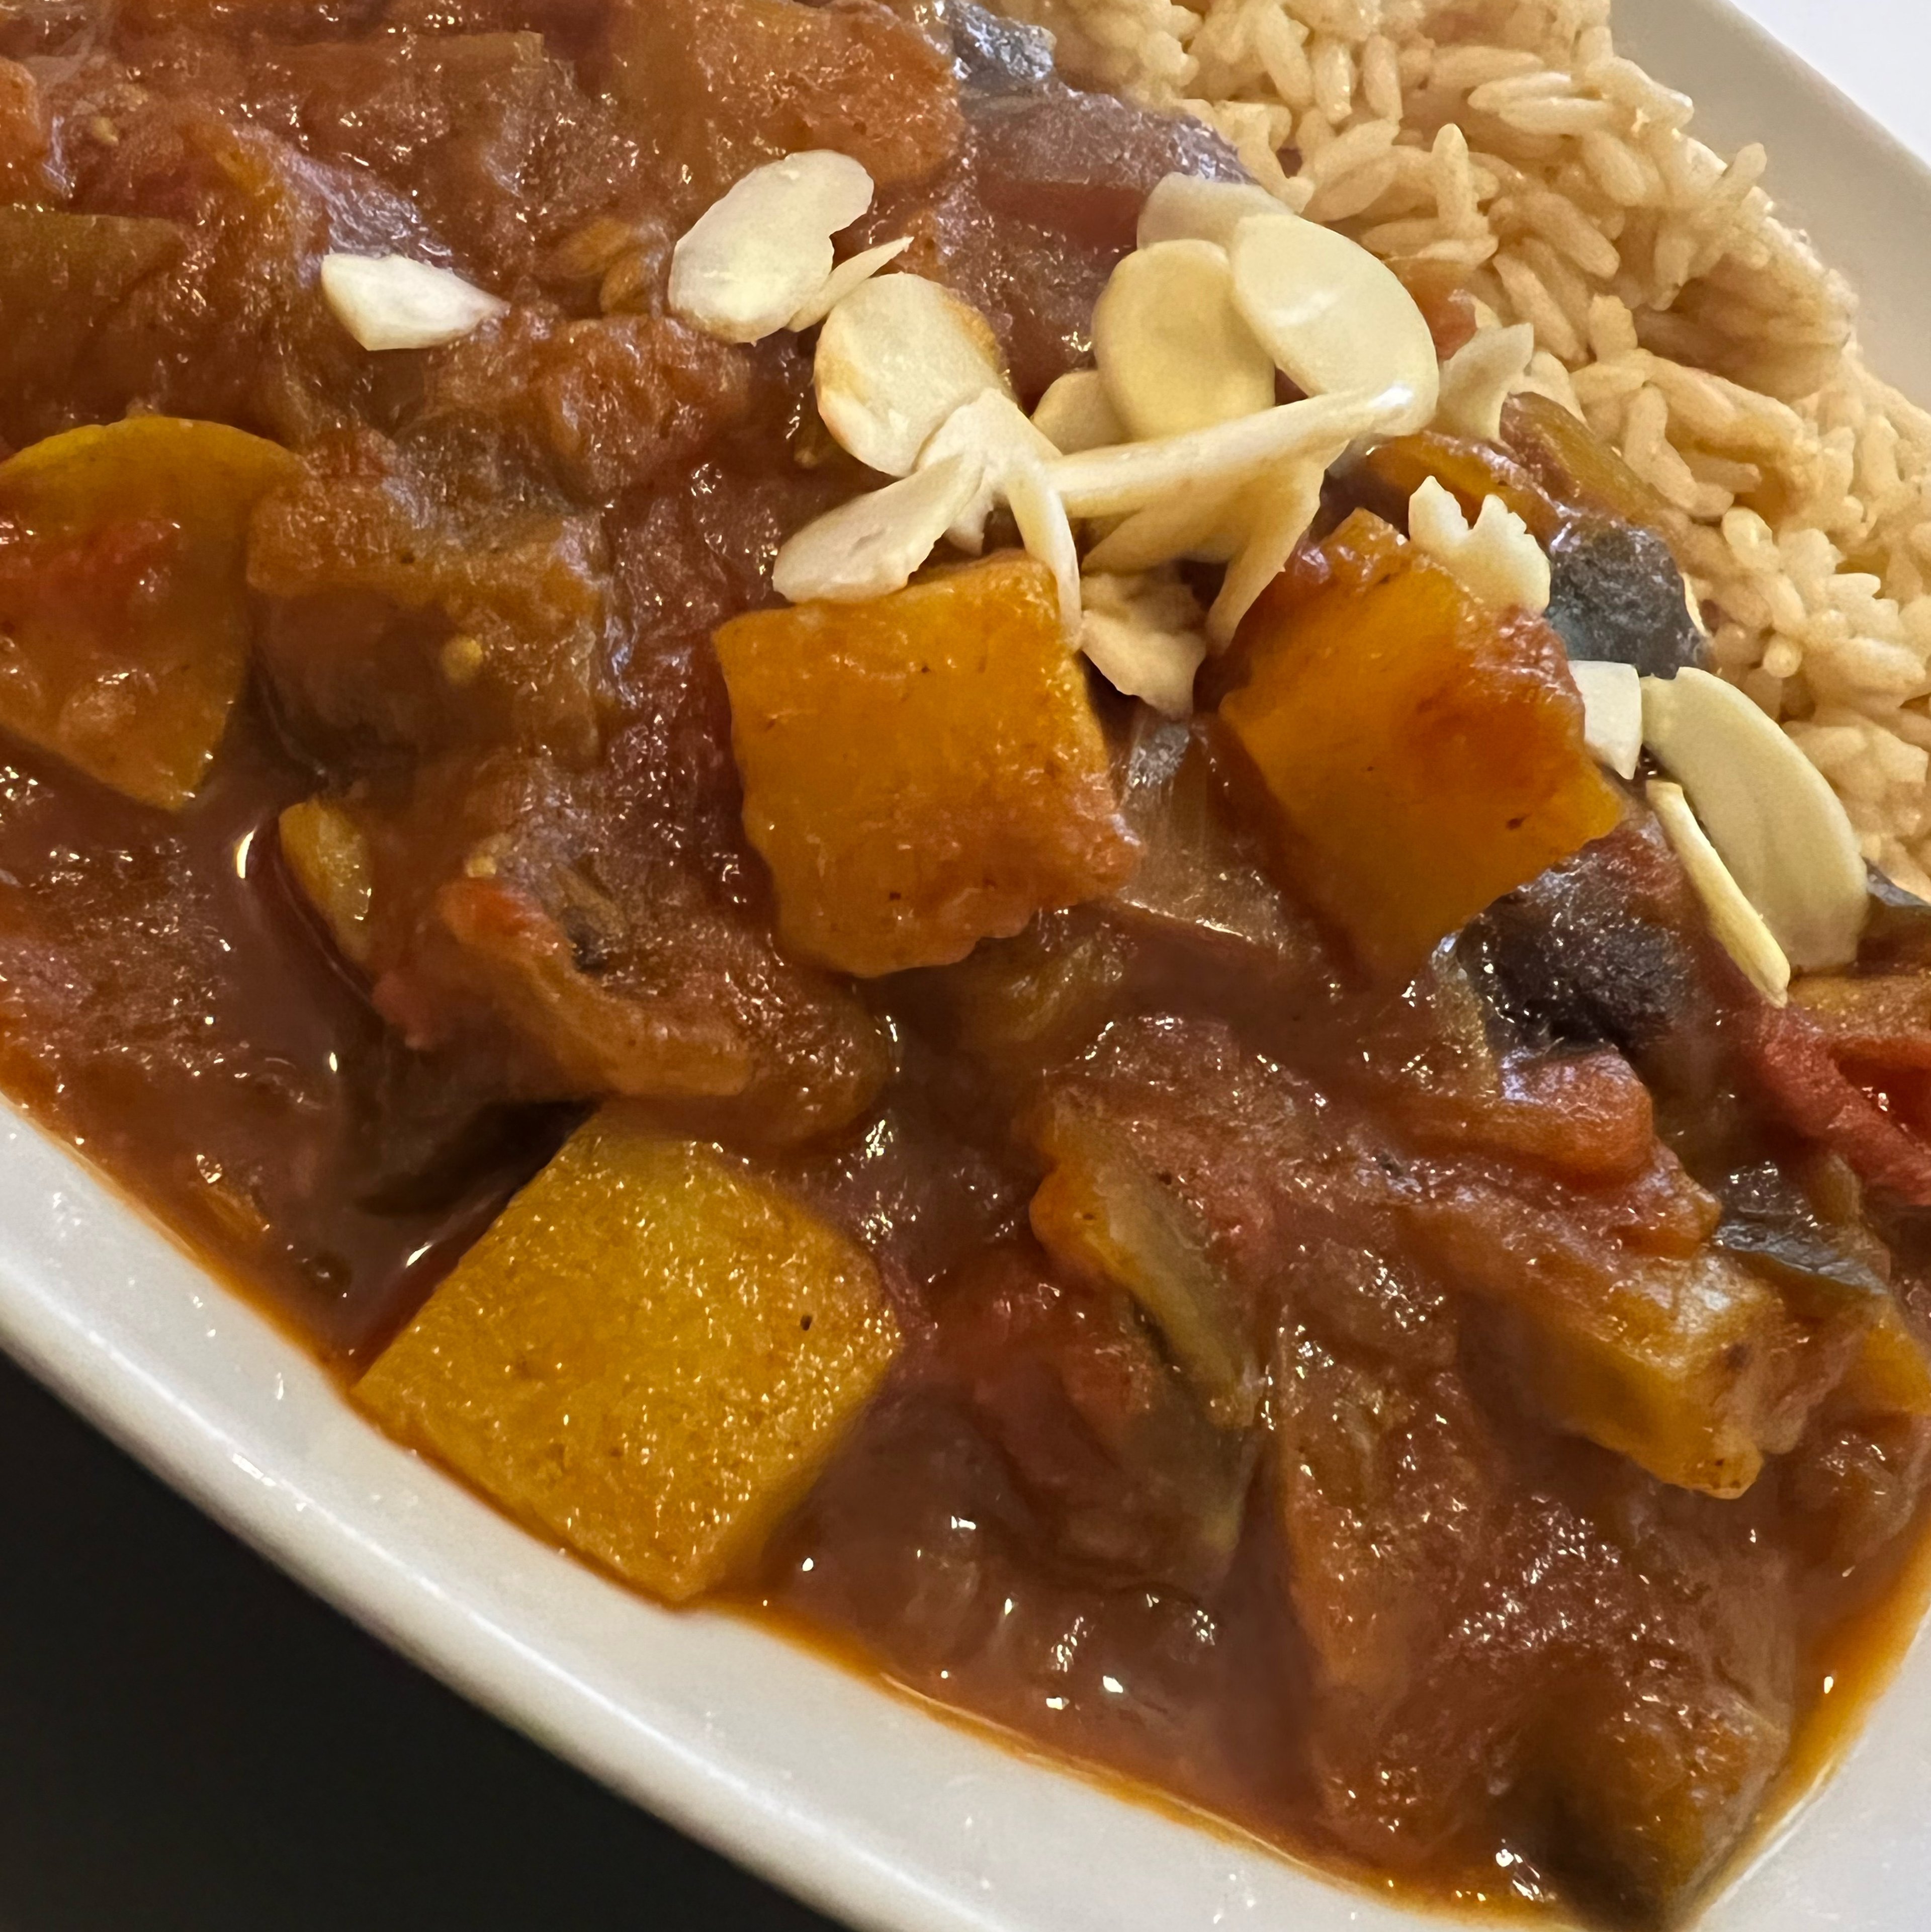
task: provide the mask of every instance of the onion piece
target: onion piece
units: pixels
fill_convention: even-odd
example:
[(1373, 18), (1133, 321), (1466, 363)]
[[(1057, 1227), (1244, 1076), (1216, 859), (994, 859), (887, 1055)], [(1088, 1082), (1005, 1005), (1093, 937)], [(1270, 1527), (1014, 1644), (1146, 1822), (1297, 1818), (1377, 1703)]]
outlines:
[(1336, 230), (1276, 211), (1240, 222), (1228, 248), (1234, 300), (1253, 332), (1285, 374), (1311, 397), (1351, 392), (1407, 391), (1408, 406), (1384, 430), (1391, 436), (1420, 430), (1435, 414), (1441, 380), (1432, 336), (1418, 305), (1393, 272), (1369, 252)]
[(1232, 272), (1225, 250), (1207, 242), (1177, 239), (1129, 253), (1116, 266), (1093, 311), (1093, 349), (1109, 400), (1133, 436), (1141, 439), (1177, 435), (1267, 410), (1275, 399), (1275, 373), (1271, 358), (1235, 307)]
[(959, 406), (988, 390), (1011, 394), (992, 328), (976, 310), (937, 284), (913, 274), (895, 274), (865, 282), (832, 308), (820, 333), (814, 369), (820, 415), (836, 441), (858, 460), (889, 476), (907, 476), (930, 437)]
[(1666, 781), (1651, 781), (1646, 789), (1648, 801), (1709, 916), (1713, 932), (1747, 977), (1775, 1006), (1787, 1005), (1792, 965), (1770, 928), (1729, 872), (1693, 811), (1682, 788)]
[(668, 303), (672, 314), (727, 343), (753, 344), (786, 326), (822, 290), (834, 270), (832, 236), (863, 215), (874, 196), (872, 178), (859, 162), (829, 150), (808, 150), (754, 169), (739, 180), (682, 236), (673, 250)]
[(1621, 662), (1579, 660), (1571, 662), (1569, 668), (1585, 708), (1585, 736), (1587, 746), (1600, 762), (1626, 780), (1634, 779), (1642, 752), (1643, 709), (1640, 677), (1633, 666)]
[(858, 497), (818, 518), (791, 537), (780, 550), (772, 568), (773, 587), (790, 602), (866, 601), (902, 589), (979, 490), (982, 477), (976, 460), (964, 455), (947, 458), (901, 482)]
[(1681, 785), (1724, 864), (1799, 971), (1830, 970), (1854, 962), (1869, 909), (1867, 874), (1856, 835), (1844, 808), (1825, 778), (1785, 732), (1741, 691), (1707, 672), (1685, 668), (1669, 680), (1643, 679), (1644, 740), (1658, 760)]
[(360, 346), (370, 352), (435, 348), (463, 339), (484, 322), (508, 313), (510, 304), (472, 285), (451, 271), (398, 255), (373, 257), (332, 253), (322, 257), (319, 272), (321, 290), (331, 311)]

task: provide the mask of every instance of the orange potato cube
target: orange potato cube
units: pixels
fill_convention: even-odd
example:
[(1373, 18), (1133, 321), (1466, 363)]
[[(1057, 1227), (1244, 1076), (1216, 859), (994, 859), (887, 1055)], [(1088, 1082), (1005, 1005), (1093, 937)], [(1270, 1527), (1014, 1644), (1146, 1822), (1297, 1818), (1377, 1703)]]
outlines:
[(1278, 857), (1293, 884), (1345, 934), (1372, 972), (1393, 977), (1417, 970), (1434, 947), (1495, 901), (1617, 825), (1621, 806), (1584, 745), (1583, 712), (1559, 640), (1539, 619), (1485, 610), (1450, 574), (1375, 518), (1358, 513), (1326, 546), (1327, 582), (1309, 594), (1269, 598), (1242, 632), (1249, 675), (1222, 703), (1219, 718), (1255, 777), (1273, 818)]
[(506, 1510), (654, 1594), (676, 1602), (709, 1588), (753, 1557), (776, 1522), (797, 1501), (879, 1385), (900, 1343), (870, 1256), (781, 1190), (703, 1146), (664, 1139), (619, 1104), (595, 1115), (514, 1201), (355, 1388), (356, 1400), (395, 1436), (436, 1456)]
[(192, 796), (213, 756), (246, 674), (250, 628), (242, 556), (249, 516), (259, 497), (296, 471), (297, 459), (276, 445), (222, 424), (147, 416), (65, 433), (32, 445), (0, 466), (0, 724), (142, 802), (176, 810)]
[(866, 603), (813, 604), (751, 614), (724, 625), (715, 639), (732, 704), (734, 751), (745, 786), (744, 825), (776, 881), (780, 938), (798, 953), (862, 976), (958, 961), (981, 939), (1016, 934), (1038, 911), (1104, 896), (1129, 876), (1138, 850), (1117, 808), (1102, 734), (1079, 660), (1063, 638), (1051, 574), (1034, 560), (1014, 552), (996, 556)]

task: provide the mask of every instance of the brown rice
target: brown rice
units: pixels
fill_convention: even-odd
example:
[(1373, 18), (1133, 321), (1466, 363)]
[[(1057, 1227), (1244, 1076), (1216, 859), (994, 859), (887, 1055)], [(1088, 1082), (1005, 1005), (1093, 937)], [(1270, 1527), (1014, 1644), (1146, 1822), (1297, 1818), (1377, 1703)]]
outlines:
[(1260, 182), (1297, 210), (1342, 228), (1385, 258), (1438, 260), (1469, 270), (1472, 291), (1504, 321), (1532, 323), (1538, 346), (1528, 380), (1605, 434), (1673, 507), (1675, 542), (1711, 623), (1717, 665), (1788, 729), (1845, 801), (1868, 858), (1909, 889), (1931, 897), (1931, 418), (1867, 371), (1854, 342), (1849, 292), (1776, 214), (1762, 185), (1766, 154), (1754, 143), (1726, 160), (1689, 133), (1692, 104), (1614, 51), (1608, 0), (1208, 0), (1194, 10), (1162, 0), (999, 0), (1007, 12), (1052, 31), (1069, 73), (1162, 107), (1190, 110), (1222, 132)]

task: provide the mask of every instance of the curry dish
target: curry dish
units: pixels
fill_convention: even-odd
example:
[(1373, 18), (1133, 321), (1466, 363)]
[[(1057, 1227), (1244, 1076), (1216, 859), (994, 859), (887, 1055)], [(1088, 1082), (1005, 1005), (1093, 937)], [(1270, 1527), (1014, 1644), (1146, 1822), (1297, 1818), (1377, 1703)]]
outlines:
[(1679, 1919), (1749, 1838), (1908, 1573), (1931, 1454), (1931, 908), (1872, 871), (1831, 788), (1717, 664), (1656, 491), (1534, 376), (1529, 351), (1440, 253), (1389, 262), (1285, 206), (1207, 126), (1069, 85), (1045, 35), (957, 0), (8, 0), (0, 19), (0, 1060), (7, 1087), (307, 1339), (371, 1418), (555, 1542), (661, 1598), (750, 1604), (940, 1700), (1225, 1816), (1354, 1879), (1628, 1925)]

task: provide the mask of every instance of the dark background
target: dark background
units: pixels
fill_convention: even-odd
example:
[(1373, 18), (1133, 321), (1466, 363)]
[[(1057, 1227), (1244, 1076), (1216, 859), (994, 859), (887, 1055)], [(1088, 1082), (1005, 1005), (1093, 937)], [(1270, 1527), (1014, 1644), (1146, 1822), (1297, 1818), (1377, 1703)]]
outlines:
[(448, 1692), (280, 1576), (134, 1465), (0, 1358), (0, 1932), (833, 1932), (826, 1922), (623, 1803)]

